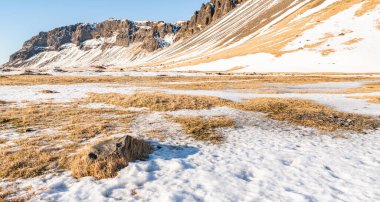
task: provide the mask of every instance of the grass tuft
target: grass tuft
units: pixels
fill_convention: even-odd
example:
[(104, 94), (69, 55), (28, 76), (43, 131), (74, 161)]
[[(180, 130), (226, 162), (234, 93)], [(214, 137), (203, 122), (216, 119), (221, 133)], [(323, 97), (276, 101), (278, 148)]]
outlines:
[(363, 99), (368, 101), (369, 103), (380, 104), (380, 96), (354, 96), (350, 98), (360, 99)]
[[(72, 173), (73, 177), (80, 178), (90, 176), (94, 177), (96, 179), (112, 178), (117, 176), (117, 172), (124, 168), (128, 166), (128, 162), (131, 162), (139, 160), (146, 160), (153, 149), (151, 145), (143, 140), (141, 140), (129, 137), (125, 140), (130, 140), (126, 144), (122, 149), (123, 150), (121, 154), (113, 153), (112, 154), (103, 156), (99, 155), (96, 160), (90, 160), (88, 156), (91, 150), (86, 150), (82, 151), (74, 157), (72, 162), (70, 166)], [(96, 144), (96, 145), (104, 143), (111, 145), (115, 143), (113, 140), (107, 140)]]
[(179, 95), (170, 94), (162, 93), (142, 93), (131, 95), (117, 94), (113, 93), (105, 94), (99, 94), (91, 93), (88, 98), (88, 102), (93, 103), (102, 103), (115, 105), (124, 107), (128, 108), (129, 107), (148, 108), (154, 111), (174, 111), (184, 109), (198, 110), (201, 109), (207, 109), (218, 106), (223, 106), (232, 102), (220, 98), (208, 96), (201, 96)]
[(287, 121), (294, 124), (315, 128), (327, 131), (344, 130), (348, 130), (361, 132), (365, 130), (372, 130), (380, 127), (380, 121), (373, 118), (373, 117), (335, 111), (325, 106), (317, 104), (311, 101), (298, 99), (276, 98), (255, 98), (257, 99), (252, 99), (243, 104), (240, 108), (245, 110), (256, 111), (264, 113), (270, 118), (282, 121)]
[(179, 116), (181, 117), (177, 117), (173, 118), (174, 121), (180, 124), (187, 134), (188, 134), (192, 137), (197, 140), (204, 141), (216, 142), (220, 142), (224, 139), (223, 138), (222, 134), (216, 131), (217, 128), (234, 127), (236, 122), (232, 119), (227, 117), (219, 117), (205, 118), (194, 116)]

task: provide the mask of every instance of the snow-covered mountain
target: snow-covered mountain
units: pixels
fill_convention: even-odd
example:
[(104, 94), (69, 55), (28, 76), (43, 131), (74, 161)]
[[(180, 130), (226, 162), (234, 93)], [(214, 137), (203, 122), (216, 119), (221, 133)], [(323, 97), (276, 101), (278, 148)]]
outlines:
[[(116, 29), (105, 26), (101, 27), (106, 34), (98, 34), (99, 24), (95, 25), (80, 24), (96, 31), (90, 31), (91, 37), (78, 39), (76, 28), (69, 43), (59, 43), (59, 46), (33, 46), (33, 54), (21, 54), (31, 44), (26, 42), (23, 49), (11, 57), (10, 62), (6, 66), (29, 68), (88, 68), (92, 66), (98, 66), (123, 68), (130, 67), (181, 70), (216, 71), (261, 72), (380, 72), (380, 9), (380, 0), (245, 0), (213, 0), (209, 3), (202, 5), (201, 9), (195, 13), (191, 20), (174, 24), (160, 22), (158, 23), (122, 21), (116, 22), (131, 25), (134, 34), (125, 34), (123, 26)], [(46, 43), (51, 45), (51, 41), (59, 41), (55, 35), (49, 39), (49, 32)]]

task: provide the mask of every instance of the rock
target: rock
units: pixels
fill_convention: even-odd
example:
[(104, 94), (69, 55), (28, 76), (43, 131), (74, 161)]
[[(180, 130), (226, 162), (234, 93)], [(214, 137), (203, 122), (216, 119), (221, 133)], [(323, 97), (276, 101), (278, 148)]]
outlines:
[[(136, 22), (128, 20), (120, 20), (110, 19), (100, 23), (91, 24), (87, 23), (81, 23), (57, 28), (47, 32), (42, 32), (25, 42), (22, 49), (10, 56), (9, 62), (3, 66), (12, 67), (28, 66), (27, 60), (42, 52), (49, 51), (62, 51), (64, 44), (74, 44), (83, 51), (87, 51), (99, 47), (103, 50), (117, 46), (128, 47), (135, 44), (140, 48), (133, 53), (136, 57), (142, 51), (152, 52), (171, 45), (171, 43), (188, 38), (202, 30), (212, 23), (216, 21), (236, 7), (241, 3), (248, 0), (211, 0), (210, 2), (202, 5), (199, 11), (196, 11), (190, 20), (173, 24), (160, 21), (156, 22)], [(87, 46), (83, 43), (89, 40), (101, 40), (105, 40), (98, 44)]]
[(125, 158), (129, 161), (141, 160), (145, 160), (148, 156), (153, 150), (153, 147), (148, 143), (142, 140), (136, 139), (130, 136), (126, 136), (115, 140), (111, 140), (105, 141), (93, 146), (90, 150), (88, 155), (88, 159), (92, 161), (97, 160), (102, 160), (106, 159), (110, 157), (118, 157)]

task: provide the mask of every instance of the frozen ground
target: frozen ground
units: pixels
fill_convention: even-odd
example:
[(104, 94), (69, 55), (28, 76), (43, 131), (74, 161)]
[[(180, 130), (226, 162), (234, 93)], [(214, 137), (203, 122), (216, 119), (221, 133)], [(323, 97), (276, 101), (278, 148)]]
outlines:
[[(97, 93), (111, 93), (132, 94), (137, 91), (160, 91), (175, 94), (202, 95), (207, 96), (214, 96), (230, 100), (239, 102), (245, 99), (261, 97), (298, 98), (312, 100), (329, 106), (341, 111), (378, 116), (380, 116), (380, 105), (369, 103), (366, 100), (350, 98), (356, 96), (380, 96), (380, 92), (370, 93), (340, 94), (326, 94), (322, 92), (326, 89), (328, 85), (333, 86), (332, 89), (339, 90), (360, 86), (363, 82), (359, 81), (356, 82), (326, 83), (288, 86), (282, 90), (289, 93), (277, 94), (262, 94), (242, 92), (235, 90), (177, 90), (162, 88), (143, 87), (115, 84), (86, 84), (64, 85), (47, 85), (25, 86), (0, 86), (0, 100), (20, 103), (25, 101), (38, 102), (50, 101), (55, 102), (67, 102), (86, 97), (88, 93), (94, 92)], [(294, 93), (295, 90), (311, 91), (312, 92), (318, 90), (319, 93)], [(54, 94), (45, 94), (41, 92), (43, 90), (51, 90), (59, 92)]]
[(378, 181), (380, 177), (380, 150), (379, 131), (364, 135), (347, 134), (349, 139), (334, 139), (329, 136), (318, 135), (318, 132), (307, 128), (292, 127), (263, 118), (260, 114), (224, 108), (216, 108), (211, 110), (191, 111), (186, 110), (168, 113), (172, 115), (194, 115), (209, 116), (226, 115), (237, 119), (238, 123), (237, 128), (222, 130), (226, 140), (225, 144), (218, 145), (195, 142), (189, 139), (178, 139), (182, 136), (178, 126), (162, 118), (161, 113), (154, 113), (138, 119), (133, 124), (146, 126), (147, 128), (134, 128), (136, 134), (148, 129), (152, 130), (167, 127), (168, 138), (164, 141), (155, 144), (158, 149), (146, 162), (131, 163), (128, 167), (122, 170), (116, 178), (96, 181), (91, 178), (85, 178), (79, 181), (72, 178), (69, 173), (48, 176), (24, 181), (20, 181), (22, 186), (32, 186), (38, 189), (44, 189), (35, 196), (34, 201), (376, 201), (380, 200), (380, 185)]
[[(305, 201), (309, 202), (320, 201), (380, 201), (380, 131), (374, 131), (362, 134), (340, 131), (336, 133), (322, 133), (313, 129), (293, 126), (268, 119), (259, 113), (242, 111), (225, 107), (206, 110), (185, 110), (170, 112), (151, 112), (139, 108), (127, 109), (137, 111), (144, 111), (130, 123), (130, 136), (145, 136), (147, 131), (159, 131), (164, 135), (164, 139), (153, 142), (156, 150), (147, 161), (132, 163), (126, 168), (120, 171), (116, 178), (96, 181), (92, 178), (74, 179), (69, 172), (24, 180), (18, 180), (20, 188), (32, 186), (35, 193), (31, 201)], [(130, 94), (138, 90), (149, 90), (143, 87), (109, 84), (80, 84), (76, 85), (4, 86), (0, 86), (0, 100), (19, 102), (25, 101), (40, 102), (46, 101), (67, 102), (86, 97), (87, 92), (106, 93), (112, 92)], [(244, 93), (230, 90), (220, 91), (184, 91), (161, 88), (149, 88), (150, 91), (162, 91), (170, 93), (183, 94), (216, 96), (236, 101), (257, 97), (289, 97), (310, 99), (333, 107), (338, 110), (380, 116), (380, 104), (368, 104), (365, 100), (347, 98), (359, 95), (380, 95), (380, 92), (368, 94), (333, 94), (313, 93), (303, 94), (299, 93), (267, 94)], [(166, 115), (176, 116), (189, 115), (210, 117), (215, 116), (227, 116), (236, 120), (237, 124), (236, 128), (220, 129), (226, 139), (223, 144), (213, 144), (195, 141), (184, 134), (179, 125), (167, 119)], [(323, 89), (327, 84), (319, 84), (292, 86), (296, 89)], [(349, 82), (335, 85), (336, 88), (342, 89), (355, 87), (361, 83)], [(82, 107), (93, 108), (112, 108), (114, 105), (90, 104)], [(44, 94), (39, 91), (48, 89), (58, 91), (58, 94)], [(15, 134), (7, 131), (6, 138), (20, 138)], [(10, 182), (0, 181), (0, 188)], [(335, 135), (342, 135), (347, 138), (334, 138)], [(27, 193), (21, 190), (20, 196)]]

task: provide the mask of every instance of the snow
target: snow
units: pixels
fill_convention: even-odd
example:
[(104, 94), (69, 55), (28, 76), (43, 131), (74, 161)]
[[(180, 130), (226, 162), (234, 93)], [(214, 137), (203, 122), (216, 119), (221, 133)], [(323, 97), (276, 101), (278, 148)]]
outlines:
[[(327, 135), (323, 136), (317, 135), (316, 131), (306, 128), (292, 127), (273, 121), (267, 120), (260, 114), (224, 108), (216, 108), (211, 110), (191, 111), (187, 110), (175, 112), (171, 114), (216, 115), (226, 115), (232, 117), (239, 117), (238, 127), (234, 129), (221, 129), (226, 139), (224, 143), (219, 145), (197, 142), (190, 139), (181, 140), (181, 145), (175, 137), (183, 136), (175, 123), (168, 125), (178, 130), (171, 130), (172, 136), (162, 142), (153, 144), (161, 147), (151, 155), (148, 161), (132, 163), (126, 168), (120, 171), (116, 178), (97, 181), (91, 178), (84, 178), (80, 180), (75, 180), (67, 173), (20, 181), (23, 186), (31, 185), (35, 188), (42, 188), (31, 201), (190, 201), (378, 201), (380, 186), (378, 182), (380, 175), (378, 171), (380, 167), (379, 161), (380, 151), (379, 131), (364, 135), (348, 134), (349, 139), (334, 139)], [(167, 124), (171, 123), (161, 117), (160, 113), (149, 114), (153, 120)], [(141, 118), (142, 124), (148, 123), (151, 118)], [(157, 124), (152, 123), (153, 127), (143, 129), (155, 129)], [(132, 189), (137, 195), (131, 195)]]
[[(292, 98), (308, 99), (331, 107), (337, 110), (347, 112), (367, 115), (380, 116), (380, 104), (369, 103), (365, 100), (361, 99), (355, 99), (350, 97), (363, 96), (380, 96), (380, 92), (370, 93), (339, 94), (339, 92), (326, 94), (326, 89), (329, 85), (337, 86), (330, 89), (332, 92), (353, 87), (357, 87), (366, 82), (358, 81), (356, 82), (326, 83), (288, 86), (283, 89), (276, 89), (283, 93), (277, 94), (266, 94), (242, 92), (235, 90), (177, 90), (155, 87), (143, 87), (115, 84), (86, 84), (64, 85), (46, 85), (24, 86), (0, 86), (0, 99), (6, 101), (22, 104), (23, 101), (37, 102), (68, 102), (87, 97), (87, 93), (111, 93), (132, 94), (139, 91), (145, 91), (147, 92), (158, 91), (175, 94), (214, 96), (233, 101), (240, 102), (250, 98), (267, 97)], [(40, 92), (43, 90), (51, 90), (59, 92), (54, 94), (45, 94)], [(309, 93), (296, 93), (300, 91), (310, 91)]]
[[(176, 68), (173, 70), (180, 71), (187, 71), (191, 70), (200, 71), (225, 71), (237, 67), (244, 67), (234, 72), (379, 72), (379, 54), (378, 47), (380, 47), (380, 30), (376, 29), (376, 20), (379, 18), (380, 6), (360, 17), (355, 16), (356, 11), (361, 7), (363, 3), (359, 3), (354, 6), (341, 12), (325, 21), (318, 24), (313, 28), (308, 30), (287, 45), (282, 51), (291, 51), (291, 52), (278, 57), (268, 53), (258, 53), (239, 56), (227, 59), (223, 59), (201, 64)], [(337, 2), (336, 0), (329, 0), (297, 17), (293, 21), (299, 20), (312, 14), (320, 11)], [(299, 4), (285, 14), (258, 31), (262, 35), (277, 21), (301, 6), (303, 4)], [(233, 44), (222, 49), (227, 50), (245, 42), (257, 34), (254, 33)], [(188, 55), (182, 56), (178, 59), (184, 59), (203, 53), (199, 48)], [(320, 46), (313, 48), (302, 48), (306, 45), (311, 45), (319, 42), (323, 42)], [(324, 57), (321, 52), (328, 49), (332, 49), (336, 51)], [(358, 40), (358, 42), (351, 44), (346, 43), (352, 40)], [(327, 35), (332, 35), (332, 37), (325, 39)], [(215, 51), (210, 52), (212, 55)]]
[[(183, 110), (168, 112), (152, 112), (145, 108), (124, 108), (102, 103), (93, 103), (80, 107), (93, 108), (112, 108), (140, 112), (129, 125), (128, 135), (146, 138), (146, 131), (160, 131), (163, 138), (159, 140), (150, 140), (156, 149), (147, 161), (131, 163), (119, 172), (117, 177), (97, 181), (90, 177), (77, 180), (68, 172), (53, 174), (25, 180), (19, 179), (15, 184), (4, 180), (0, 182), (0, 188), (11, 184), (19, 188), (32, 187), (34, 194), (30, 201), (178, 201), (378, 201), (380, 197), (379, 171), (380, 167), (380, 130), (359, 134), (343, 131), (331, 132), (321, 132), (314, 129), (296, 126), (266, 118), (263, 114), (224, 107), (201, 110)], [(72, 85), (0, 86), (0, 100), (19, 102), (25, 100), (36, 102), (43, 102), (51, 100), (55, 102), (70, 102), (85, 97), (88, 92), (131, 94), (138, 91), (156, 91), (179, 94), (215, 96), (236, 101), (257, 97), (281, 97), (310, 99), (332, 107), (338, 110), (376, 116), (380, 116), (380, 105), (368, 103), (364, 100), (348, 98), (360, 95), (380, 95), (380, 93), (347, 94), (299, 93), (259, 94), (227, 90), (212, 91), (192, 90), (175, 90), (163, 88), (149, 88), (117, 84), (78, 84)], [(194, 140), (185, 134), (179, 124), (175, 123), (168, 119), (168, 115), (173, 117), (184, 116), (196, 116), (209, 117), (226, 116), (236, 120), (236, 128), (218, 128), (226, 140), (221, 144), (213, 144)], [(284, 86), (282, 90), (286, 91), (309, 90), (317, 92), (323, 91), (331, 85), (336, 90), (357, 87), (369, 81), (358, 81), (354, 82), (320, 83)], [(13, 131), (2, 131), (0, 138), (11, 140), (33, 136), (41, 131), (37, 131), (21, 135)], [(46, 89), (58, 91), (58, 94), (43, 94), (39, 92)], [(18, 197), (27, 194), (27, 190), (20, 190)], [(344, 135), (348, 139), (334, 138), (335, 135)], [(48, 133), (54, 129), (43, 131)]]
[[(140, 77), (144, 77), (165, 76), (171, 77), (178, 76), (187, 76), (191, 77), (196, 76), (212, 76), (214, 75), (209, 75), (205, 73), (199, 72), (193, 73), (187, 72), (165, 71), (159, 71), (155, 72), (149, 71), (136, 71), (110, 72), (105, 71), (103, 72), (85, 71), (75, 72), (77, 71), (65, 72), (59, 72), (53, 71), (56, 69), (52, 68), (54, 69), (49, 69), (45, 71), (42, 71), (42, 73), (46, 73), (50, 74), (54, 76), (123, 76)], [(19, 75), (23, 73), (25, 72), (23, 71), (19, 71), (1, 72), (0, 70), (0, 75)]]
[(337, 2), (341, 0), (326, 0), (318, 6), (314, 7), (315, 8), (310, 9), (298, 16), (294, 19), (291, 21), (296, 21), (305, 17), (309, 16), (322, 10), (326, 8), (332, 4)]

